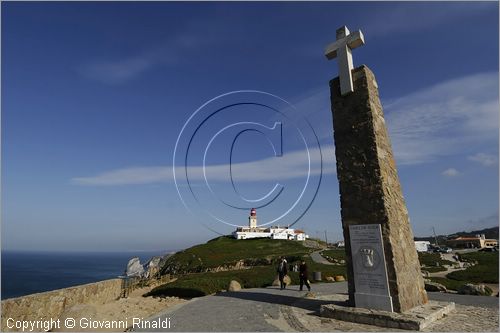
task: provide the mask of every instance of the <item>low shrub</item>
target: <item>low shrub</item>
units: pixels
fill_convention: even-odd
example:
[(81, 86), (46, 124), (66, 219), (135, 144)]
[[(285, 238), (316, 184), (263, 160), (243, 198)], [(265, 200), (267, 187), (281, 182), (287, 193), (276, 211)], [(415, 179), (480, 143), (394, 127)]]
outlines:
[(447, 265), (453, 265), (453, 262), (446, 260), (442, 259), (439, 253), (432, 253), (418, 252), (418, 256), (421, 266), (425, 266), (427, 271), (429, 266), (430, 267), (435, 267)]
[(499, 266), (498, 261), (499, 257), (497, 252), (472, 252), (470, 253), (465, 253), (460, 255), (460, 260), (467, 262), (477, 262), (477, 264), (464, 270), (452, 272), (447, 274), (447, 278), (459, 281), (475, 283), (499, 283)]
[(462, 281), (458, 281), (441, 277), (430, 277), (429, 279), (434, 282), (439, 283), (443, 285), (448, 289), (457, 291), (464, 283)]
[[(218, 272), (198, 273), (187, 274), (179, 277), (176, 281), (156, 287), (143, 296), (174, 296), (182, 298), (190, 298), (208, 295), (218, 292), (227, 288), (231, 280), (235, 280), (239, 282), (243, 288), (261, 288), (271, 286), (277, 276), (276, 265), (270, 265), (266, 266), (259, 266), (248, 269)], [(305, 258), (308, 267), (309, 275), (309, 280), (313, 283), (318, 281), (313, 281), (313, 272), (318, 271), (322, 272), (322, 282), (326, 282), (326, 276), (346, 275), (345, 266), (329, 265), (320, 264), (313, 262), (309, 257)], [(299, 284), (299, 273), (290, 270), (288, 274), (292, 280), (292, 284)]]

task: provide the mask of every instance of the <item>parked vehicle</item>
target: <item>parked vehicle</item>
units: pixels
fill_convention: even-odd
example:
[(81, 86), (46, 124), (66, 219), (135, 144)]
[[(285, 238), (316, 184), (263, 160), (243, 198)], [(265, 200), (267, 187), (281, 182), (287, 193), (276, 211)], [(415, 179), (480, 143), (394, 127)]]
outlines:
[(452, 248), (448, 247), (444, 247), (443, 250), (444, 252), (442, 253), (451, 253), (452, 252)]
[(434, 253), (451, 253), (452, 251), (452, 249), (448, 247), (439, 247), (434, 249)]

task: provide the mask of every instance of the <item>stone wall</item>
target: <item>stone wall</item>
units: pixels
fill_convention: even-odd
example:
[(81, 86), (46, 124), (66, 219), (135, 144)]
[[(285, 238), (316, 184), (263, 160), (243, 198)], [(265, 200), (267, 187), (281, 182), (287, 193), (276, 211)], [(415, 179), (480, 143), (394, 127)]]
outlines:
[(103, 304), (120, 298), (122, 280), (118, 279), (111, 279), (103, 281), (72, 287), (46, 292), (38, 293), (11, 299), (1, 301), (1, 325), (2, 331), (10, 331), (7, 327), (7, 319), (12, 318), (15, 320), (43, 320), (58, 319), (65, 309), (78, 304), (90, 303), (95, 304)]
[(365, 65), (353, 70), (354, 92), (341, 97), (338, 78), (330, 80), (331, 97), (338, 178), (341, 198), (341, 212), (347, 258), (346, 258), (350, 301), (354, 306), (354, 284), (349, 229), (349, 225), (364, 224), (381, 224), (390, 293), (395, 312), (403, 312), (415, 306), (426, 303), (427, 299), (406, 207), (399, 181), (390, 141), (385, 124), (382, 106), (379, 99), (378, 88), (374, 75)]

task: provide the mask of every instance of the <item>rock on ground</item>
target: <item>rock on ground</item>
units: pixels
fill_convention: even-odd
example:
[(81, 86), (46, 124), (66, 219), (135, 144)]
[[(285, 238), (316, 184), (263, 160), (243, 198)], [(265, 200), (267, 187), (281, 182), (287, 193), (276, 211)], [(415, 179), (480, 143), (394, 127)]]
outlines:
[(426, 278), (430, 277), (430, 272), (426, 270), (421, 270), (422, 275), (425, 279)]
[[(287, 274), (284, 279), (285, 285), (287, 286), (291, 285), (291, 279)], [(280, 284), (279, 277), (277, 276), (274, 281), (273, 280), (272, 286), (278, 286), (279, 288)]]
[(486, 286), (483, 284), (476, 285), (474, 284), (465, 284), (458, 289), (458, 293), (460, 294), (469, 295), (481, 295), (490, 296), (492, 293), (491, 289)]
[(447, 288), (443, 285), (442, 284), (430, 281), (425, 281), (425, 289), (426, 291), (437, 292), (447, 292)]
[(227, 291), (240, 291), (242, 288), (239, 282), (238, 282), (234, 280), (230, 281)]

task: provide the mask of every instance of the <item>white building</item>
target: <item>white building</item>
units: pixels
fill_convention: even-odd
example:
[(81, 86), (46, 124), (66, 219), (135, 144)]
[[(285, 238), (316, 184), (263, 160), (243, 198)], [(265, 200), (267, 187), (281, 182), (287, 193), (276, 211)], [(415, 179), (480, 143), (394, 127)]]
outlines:
[(430, 242), (428, 241), (415, 241), (415, 245), (417, 252), (427, 252), (429, 250)]
[(249, 219), (248, 227), (238, 227), (232, 234), (233, 237), (237, 239), (264, 238), (278, 239), (287, 240), (294, 240), (303, 241), (308, 238), (304, 231), (290, 228), (286, 227), (272, 226), (267, 228), (263, 227), (258, 227), (257, 222), (256, 210), (252, 208)]

